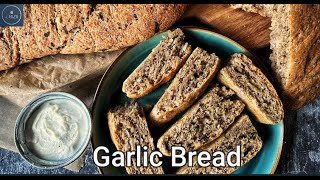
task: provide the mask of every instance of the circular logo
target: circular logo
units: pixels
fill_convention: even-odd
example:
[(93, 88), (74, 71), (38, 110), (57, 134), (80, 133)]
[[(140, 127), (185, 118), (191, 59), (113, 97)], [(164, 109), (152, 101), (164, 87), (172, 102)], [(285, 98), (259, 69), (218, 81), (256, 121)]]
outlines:
[(5, 23), (9, 25), (14, 25), (18, 23), (21, 19), (21, 14), (22, 14), (20, 10), (17, 6), (13, 5), (9, 5), (5, 7), (2, 11), (2, 18)]

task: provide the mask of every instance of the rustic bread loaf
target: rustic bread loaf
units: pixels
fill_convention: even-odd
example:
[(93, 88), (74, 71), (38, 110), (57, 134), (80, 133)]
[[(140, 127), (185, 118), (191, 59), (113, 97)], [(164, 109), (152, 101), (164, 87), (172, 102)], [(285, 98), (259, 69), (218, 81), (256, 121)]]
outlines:
[[(155, 150), (153, 139), (151, 136), (143, 110), (143, 109), (136, 104), (132, 104), (134, 105), (118, 106), (113, 108), (108, 111), (108, 124), (112, 140), (118, 150), (124, 152), (131, 151), (135, 151), (138, 144), (142, 149), (142, 147), (147, 145), (149, 154)], [(131, 167), (126, 167), (128, 174), (163, 174), (162, 167), (154, 167), (150, 166), (144, 167), (137, 167), (137, 158), (132, 158)], [(142, 154), (141, 152), (141, 157), (143, 157)], [(140, 163), (143, 164), (143, 162)]]
[(260, 69), (255, 66), (249, 58), (242, 54), (233, 54), (225, 66), (218, 73), (217, 77), (220, 82), (236, 92), (239, 97), (245, 103), (247, 108), (256, 116), (256, 120), (262, 123), (268, 124), (272, 124), (280, 122), (284, 116), (284, 112), (281, 100), (279, 98), (276, 91), (273, 86), (270, 82), (260, 70)]
[[(220, 151), (227, 155), (231, 151), (235, 151), (237, 145), (240, 145), (241, 155), (241, 166), (245, 165), (248, 162), (257, 155), (257, 153), (261, 150), (262, 146), (262, 141), (258, 134), (258, 133), (247, 115), (241, 115), (231, 127), (222, 135), (211, 143), (201, 148), (201, 150), (207, 151), (211, 154), (214, 152)], [(226, 167), (216, 167), (212, 166), (204, 167), (199, 166), (195, 160), (192, 167), (185, 166), (181, 168), (177, 172), (177, 174), (229, 174), (240, 168), (236, 166), (232, 167), (227, 165)], [(232, 162), (236, 161), (232, 158)]]
[(191, 53), (192, 49), (190, 45), (184, 41), (185, 37), (181, 29), (179, 28), (173, 31), (168, 31), (168, 36), (163, 39), (152, 51), (146, 58), (130, 75), (124, 82), (122, 87), (122, 91), (130, 98), (139, 98), (144, 96), (148, 94), (163, 84), (171, 80), (179, 69), (184, 63), (188, 57)]
[(156, 33), (160, 32), (168, 28), (181, 16), (187, 5), (177, 4), (100, 4), (95, 5), (91, 4), (24, 4), (24, 23), (23, 27), (6, 27), (0, 29), (0, 70), (5, 70), (30, 61), (37, 58), (59, 53), (65, 54), (86, 53), (103, 51), (108, 50), (115, 50), (141, 42), (149, 38)]
[(204, 50), (198, 47), (192, 52), (192, 53), (172, 81), (170, 85), (156, 104), (150, 113), (149, 118), (153, 125), (160, 126), (165, 124), (174, 118), (178, 114), (188, 108), (206, 89), (220, 67), (221, 61), (214, 53), (209, 54)]
[(232, 7), (240, 8), (252, 12), (256, 12), (262, 15), (271, 17), (271, 23), (270, 46), (273, 51), (270, 56), (271, 64), (274, 74), (282, 89), (286, 105), (287, 106), (293, 109), (297, 109), (303, 106), (307, 102), (317, 97), (320, 93), (320, 27), (320, 4), (273, 4), (264, 5), (250, 4), (241, 5), (240, 4)]
[(174, 146), (179, 146), (184, 147), (187, 151), (191, 151), (195, 150), (219, 137), (234, 121), (240, 114), (243, 110), (245, 105), (242, 101), (238, 100), (233, 97), (234, 92), (224, 86), (216, 85), (212, 88), (195, 104), (174, 124), (160, 137), (158, 141), (157, 146), (162, 153), (167, 156), (171, 156), (171, 148)]

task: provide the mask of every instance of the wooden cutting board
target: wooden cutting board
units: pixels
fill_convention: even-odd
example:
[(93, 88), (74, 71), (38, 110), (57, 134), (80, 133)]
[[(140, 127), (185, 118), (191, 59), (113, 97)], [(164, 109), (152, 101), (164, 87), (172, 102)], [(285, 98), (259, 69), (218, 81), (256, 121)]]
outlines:
[(236, 41), (245, 47), (249, 49), (254, 50), (266, 47), (269, 45), (270, 37), (269, 39), (270, 32), (269, 27), (270, 29), (271, 22), (270, 18), (263, 17), (255, 13), (249, 13), (244, 11), (240, 9), (234, 9), (229, 6), (231, 5), (223, 4), (197, 4), (193, 5), (190, 5), (188, 9), (181, 20), (189, 25), (198, 25), (199, 21), (203, 23), (208, 27)]

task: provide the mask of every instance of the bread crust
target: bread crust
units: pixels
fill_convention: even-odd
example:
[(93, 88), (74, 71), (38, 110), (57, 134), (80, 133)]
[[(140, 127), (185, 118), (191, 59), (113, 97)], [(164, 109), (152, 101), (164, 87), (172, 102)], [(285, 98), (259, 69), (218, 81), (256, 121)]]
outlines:
[(117, 132), (116, 129), (115, 120), (113, 115), (114, 114), (109, 111), (107, 114), (108, 124), (109, 129), (110, 133), (110, 134), (112, 141), (116, 147), (116, 149), (122, 149), (122, 146), (120, 142), (120, 139), (116, 132)]
[(291, 61), (289, 69), (289, 75), (286, 88), (284, 90), (285, 99), (290, 100), (286, 105), (292, 109), (298, 109), (304, 105), (304, 104), (320, 95), (319, 91), (312, 87), (318, 85), (320, 81), (320, 25), (320, 4), (294, 4), (289, 6), (290, 10), (289, 22), (291, 35), (291, 42), (289, 60)]
[[(156, 33), (164, 31), (180, 18), (187, 6), (183, 4), (102, 4), (95, 5), (89, 4), (70, 4), (66, 5), (52, 4), (26, 4), (24, 7), (24, 27), (9, 27), (1, 28), (0, 34), (4, 34), (4, 31), (11, 30), (12, 36), (9, 40), (18, 47), (11, 50), (18, 55), (16, 60), (7, 58), (0, 61), (0, 71), (14, 67), (20, 64), (29, 62), (33, 59), (40, 58), (49, 55), (60, 53), (66, 54), (98, 52), (115, 50), (141, 42), (149, 38)], [(5, 57), (6, 51), (0, 51), (0, 56)]]

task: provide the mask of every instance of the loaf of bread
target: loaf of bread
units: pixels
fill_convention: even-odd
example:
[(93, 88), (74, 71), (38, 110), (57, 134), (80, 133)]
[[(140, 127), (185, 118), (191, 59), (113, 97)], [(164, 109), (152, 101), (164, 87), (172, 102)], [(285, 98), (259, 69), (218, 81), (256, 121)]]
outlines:
[(160, 137), (158, 141), (157, 146), (162, 153), (167, 156), (171, 156), (171, 148), (174, 146), (179, 146), (184, 147), (187, 151), (191, 151), (195, 150), (219, 137), (234, 121), (240, 114), (243, 110), (245, 105), (242, 101), (235, 99), (233, 91), (229, 89), (224, 86), (215, 85), (199, 100), (174, 124)]
[(122, 91), (130, 98), (139, 98), (144, 96), (148, 94), (163, 84), (171, 80), (179, 69), (185, 62), (188, 57), (191, 53), (192, 49), (190, 45), (184, 41), (185, 37), (181, 29), (179, 28), (173, 31), (168, 31), (168, 37), (164, 37), (164, 38), (152, 51), (146, 58), (130, 75), (124, 82), (122, 87)]
[(233, 5), (233, 7), (243, 9), (250, 12), (256, 12), (264, 16), (271, 17), (271, 25), (270, 46), (273, 51), (270, 57), (272, 70), (283, 91), (284, 98), (286, 106), (295, 109), (301, 108), (304, 104), (320, 95), (320, 25), (320, 4), (241, 4)]
[[(111, 137), (113, 142), (118, 150), (124, 152), (135, 151), (138, 144), (141, 148), (147, 145), (149, 154), (155, 150), (154, 142), (151, 136), (143, 110), (143, 109), (136, 104), (132, 104), (134, 105), (117, 106), (109, 110), (107, 115), (109, 128)], [(144, 167), (137, 167), (137, 159), (135, 157), (131, 159), (131, 167), (126, 166), (127, 174), (163, 174), (163, 170), (162, 167), (154, 167), (150, 166)], [(141, 152), (141, 157), (143, 157), (142, 154)], [(141, 166), (143, 163), (141, 161)]]
[(214, 53), (209, 54), (204, 50), (198, 47), (192, 52), (192, 53), (172, 81), (170, 85), (156, 104), (150, 113), (149, 118), (152, 124), (157, 126), (161, 126), (165, 124), (174, 118), (178, 114), (188, 108), (206, 89), (220, 67), (221, 61)]
[(10, 27), (0, 28), (0, 70), (5, 70), (30, 61), (34, 59), (58, 53), (67, 54), (86, 53), (115, 50), (141, 42), (149, 38), (153, 35), (166, 29), (172, 25), (182, 15), (187, 5), (177, 4), (89, 4), (24, 4), (24, 23), (23, 27)]
[(217, 76), (218, 80), (223, 84), (233, 90), (246, 105), (246, 106), (253, 114), (259, 122), (267, 124), (273, 124), (282, 121), (284, 114), (283, 106), (281, 101), (278, 96), (276, 91), (273, 86), (270, 82), (260, 70), (260, 69), (255, 66), (249, 58), (242, 54), (235, 54), (231, 56), (231, 57), (223, 68), (219, 72)]
[[(214, 152), (220, 151), (227, 155), (230, 151), (235, 151), (237, 145), (240, 145), (241, 155), (240, 160), (241, 158), (241, 166), (245, 165), (248, 162), (257, 155), (257, 153), (261, 150), (262, 146), (262, 141), (258, 134), (258, 133), (247, 115), (241, 115), (231, 127), (222, 135), (217, 139), (211, 143), (201, 148), (201, 150), (207, 151), (211, 154)], [(202, 167), (198, 165), (197, 161), (193, 161), (193, 166), (191, 167), (185, 166), (181, 168), (177, 171), (177, 174), (229, 174), (240, 168), (236, 166), (234, 167), (230, 166), (226, 163), (227, 167), (216, 167), (211, 165), (207, 167)], [(230, 161), (235, 162), (235, 158)]]

